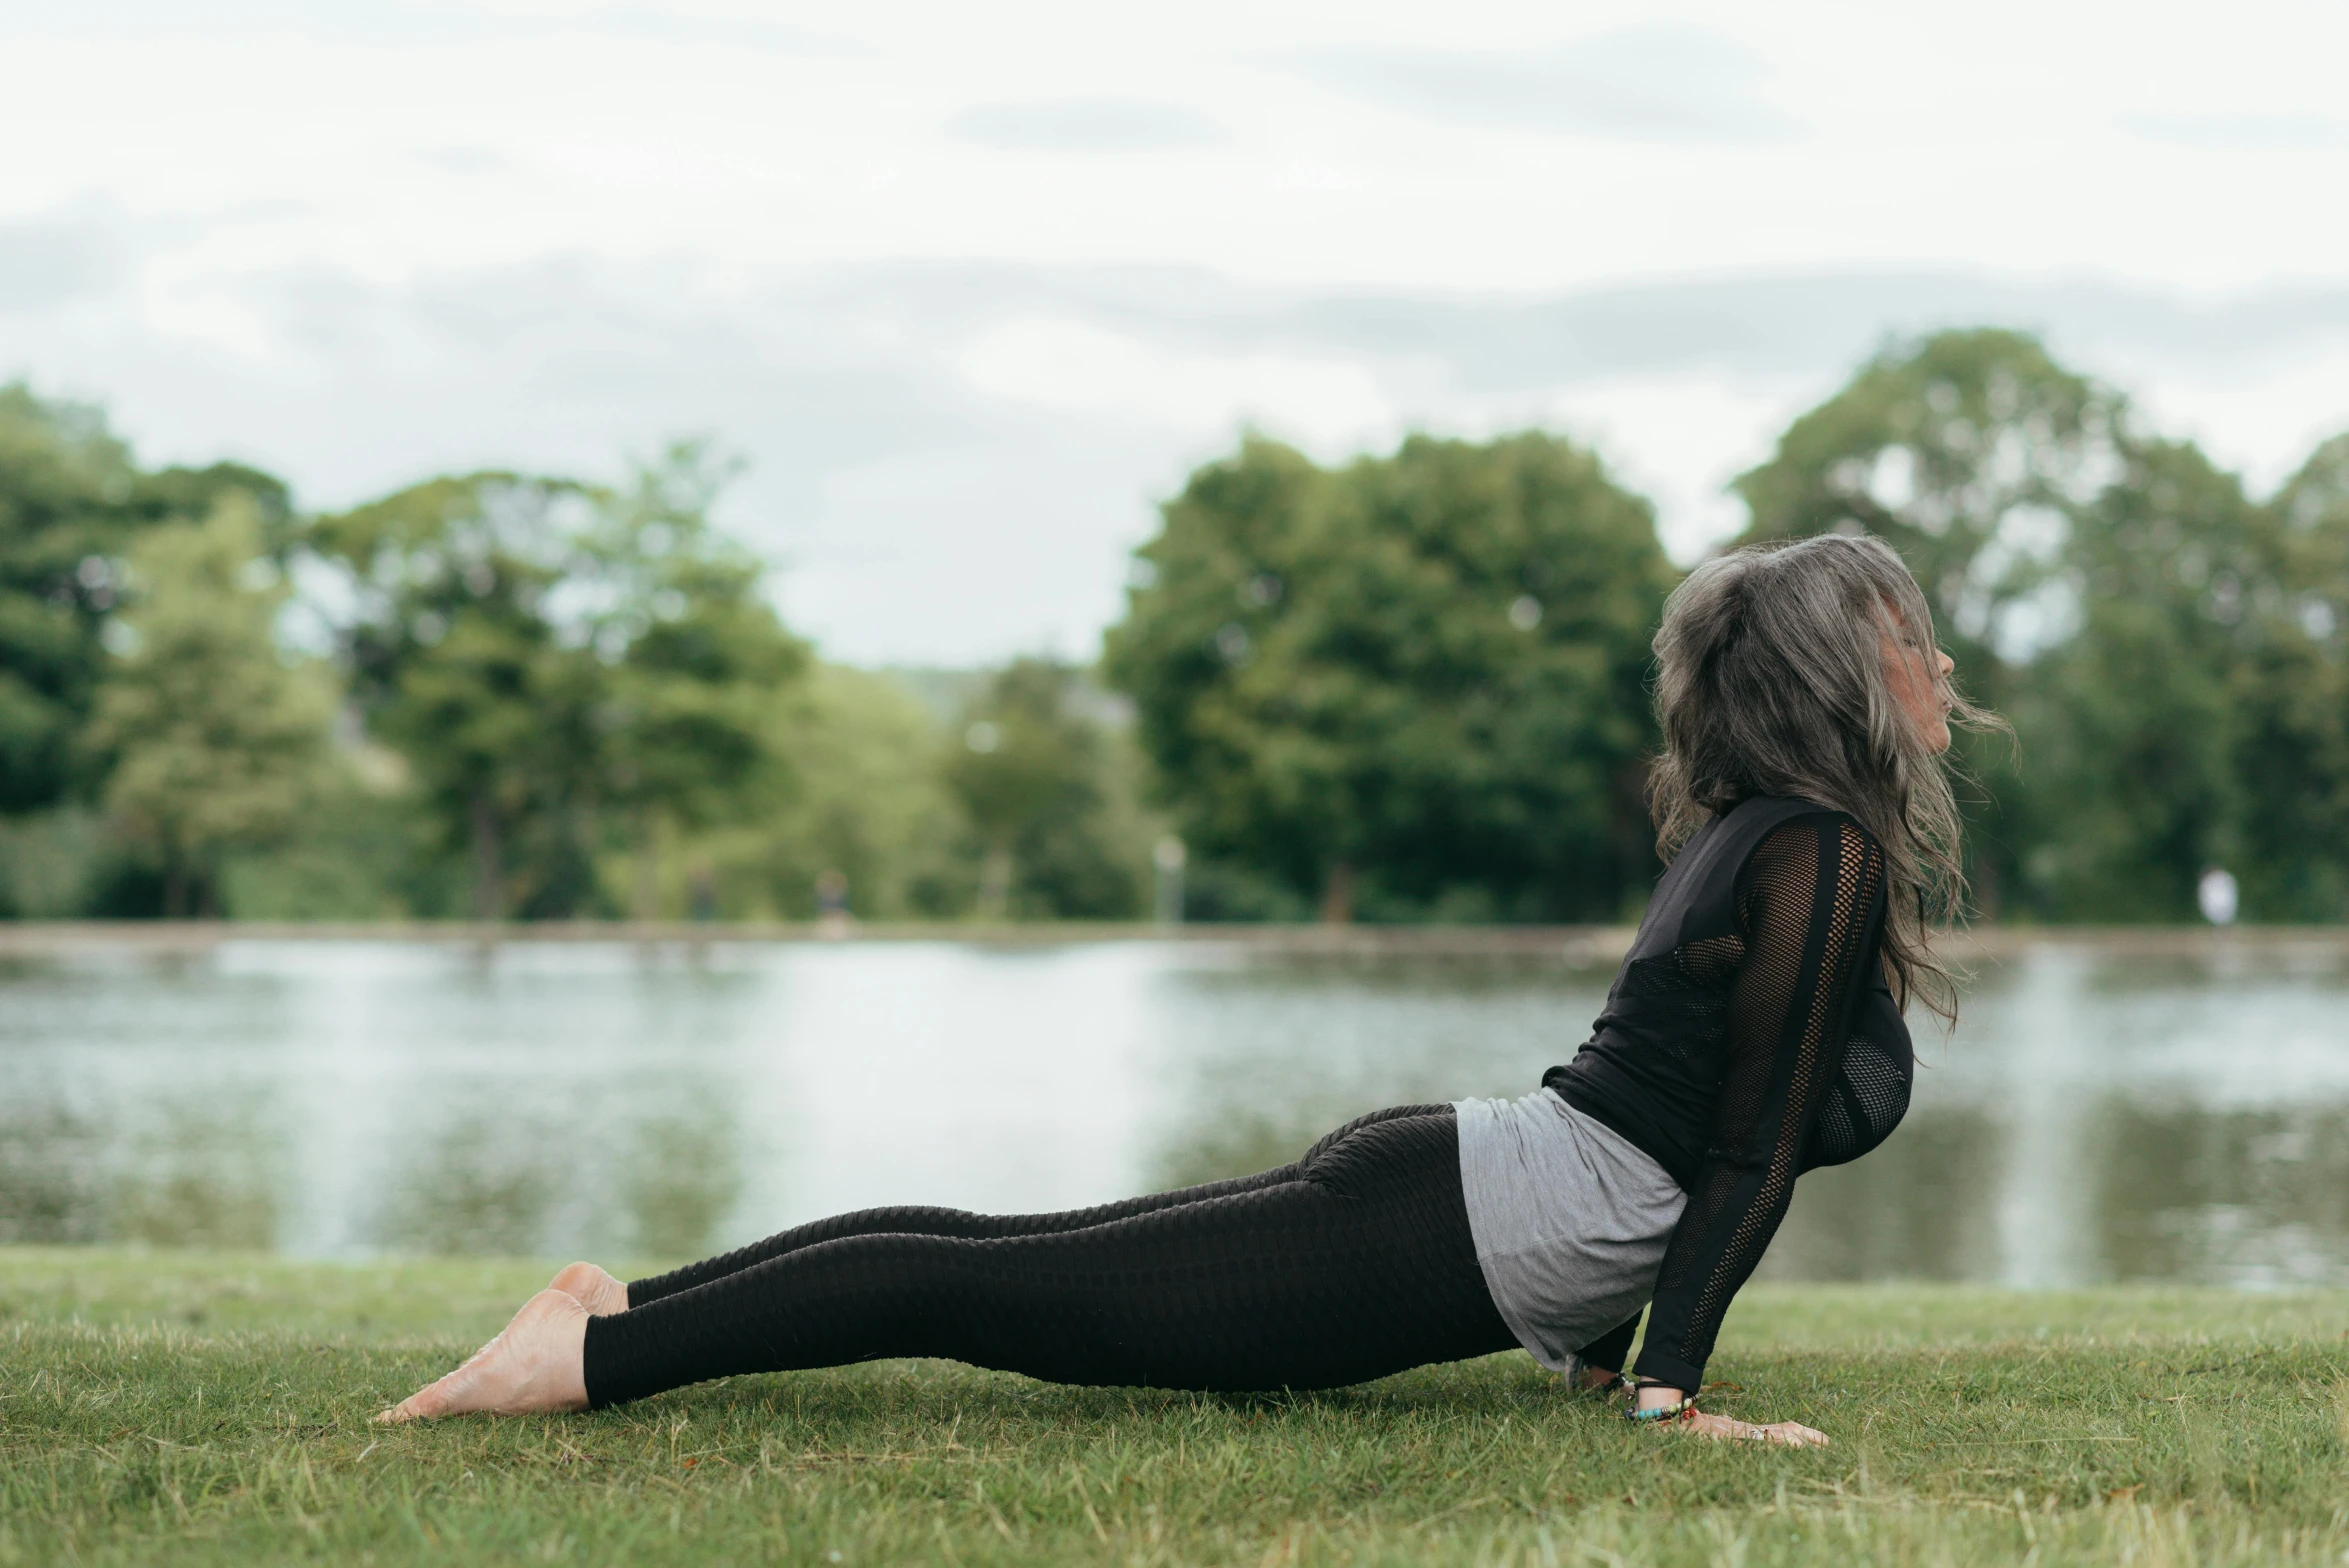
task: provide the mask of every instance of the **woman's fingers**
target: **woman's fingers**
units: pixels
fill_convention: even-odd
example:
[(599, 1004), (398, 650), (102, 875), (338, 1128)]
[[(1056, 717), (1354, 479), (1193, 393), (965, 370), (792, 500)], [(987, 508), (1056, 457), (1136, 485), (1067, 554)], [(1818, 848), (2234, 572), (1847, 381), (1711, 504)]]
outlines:
[(1821, 1431), (1790, 1421), (1761, 1426), (1758, 1431), (1766, 1435), (1766, 1440), (1793, 1446), (1829, 1446), (1830, 1440)]
[(1798, 1423), (1786, 1422), (1763, 1425), (1747, 1423), (1713, 1413), (1699, 1412), (1679, 1421), (1668, 1423), (1715, 1439), (1757, 1441), (1793, 1446), (1828, 1446), (1829, 1440), (1823, 1433)]

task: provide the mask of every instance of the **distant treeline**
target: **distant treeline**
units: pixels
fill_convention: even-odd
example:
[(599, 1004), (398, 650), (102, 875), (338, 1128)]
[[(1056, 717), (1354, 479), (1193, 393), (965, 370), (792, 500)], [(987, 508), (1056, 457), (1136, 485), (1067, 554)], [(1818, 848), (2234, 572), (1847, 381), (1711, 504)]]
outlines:
[(1136, 758), (1079, 671), (1032, 660), (977, 678), (906, 679), (823, 664), (777, 620), (758, 560), (705, 520), (726, 472), (698, 447), (679, 446), (619, 488), (502, 472), (438, 478), (345, 513), (301, 516), (272, 477), (236, 466), (144, 472), (93, 410), (41, 402), (22, 388), (0, 390), (0, 910), (22, 917), (205, 915), (275, 919), (807, 917), (821, 904), (876, 917), (1125, 918), (1144, 910), (1153, 826), (1140, 815)]
[[(1193, 474), (1138, 557), (1127, 612), (1093, 671), (1029, 659), (994, 672), (867, 672), (825, 664), (776, 617), (758, 560), (707, 522), (727, 472), (703, 447), (680, 445), (618, 487), (516, 472), (439, 477), (343, 514), (303, 514), (275, 478), (239, 465), (143, 470), (94, 410), (44, 400), (0, 388), (0, 911), (15, 916), (218, 914), (249, 918), (800, 918), (842, 906), (865, 918), (1135, 918), (1151, 907), (1153, 847), (1180, 836), (1192, 919), (1609, 920), (1636, 910), (1656, 869), (1640, 794), (1653, 737), (1647, 641), (1677, 574), (1657, 543), (1652, 508), (1568, 439), (1530, 432), (1479, 444), (1420, 437), (1333, 470), (1257, 437)], [(1967, 741), (1977, 897), (1993, 916), (2050, 920), (2185, 920), (2203, 870), (2234, 871), (2250, 919), (2335, 921), (2349, 914), (2349, 434), (2325, 443), (2277, 493), (2257, 500), (2193, 446), (2149, 432), (2119, 393), (2055, 364), (2031, 337), (1982, 329), (1892, 346), (1784, 434), (1771, 460), (1736, 480), (1753, 539), (1865, 528), (1899, 547), (1928, 589), (1968, 690), (2014, 720), (2015, 740)]]

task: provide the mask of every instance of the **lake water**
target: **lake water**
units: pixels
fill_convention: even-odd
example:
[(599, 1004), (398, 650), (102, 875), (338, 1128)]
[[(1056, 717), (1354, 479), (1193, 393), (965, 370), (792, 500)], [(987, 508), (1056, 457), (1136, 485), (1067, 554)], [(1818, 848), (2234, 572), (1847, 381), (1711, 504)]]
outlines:
[[(1610, 976), (1605, 966), (1521, 955), (1318, 957), (1236, 942), (1135, 940), (1018, 948), (946, 943), (233, 941), (177, 956), (102, 944), (0, 960), (0, 1240), (263, 1248), (325, 1258), (401, 1250), (640, 1258), (693, 1256), (835, 1210), (909, 1201), (1008, 1211), (1066, 1207), (1278, 1164), (1351, 1115), (1386, 1104), (1527, 1092), (1585, 1036)], [(1919, 1028), (1925, 1066), (1912, 1115), (1888, 1145), (1856, 1166), (1807, 1176), (1764, 1272), (1782, 1278), (1918, 1277), (2038, 1285), (2141, 1279), (2263, 1285), (2349, 1282), (2349, 960), (2337, 945), (2243, 943), (2146, 956), (2068, 944), (2020, 948), (1978, 973), (1954, 1041)]]

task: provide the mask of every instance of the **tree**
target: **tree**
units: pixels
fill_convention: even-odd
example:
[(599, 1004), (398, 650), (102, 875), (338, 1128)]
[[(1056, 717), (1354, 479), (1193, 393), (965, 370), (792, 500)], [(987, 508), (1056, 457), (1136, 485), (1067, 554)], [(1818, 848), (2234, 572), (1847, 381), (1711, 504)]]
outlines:
[(427, 481), (346, 513), (313, 519), (305, 540), (319, 555), (344, 567), (351, 601), (339, 624), (344, 659), (371, 730), (404, 755), (451, 841), (469, 848), (475, 919), (497, 920), (538, 894), (541, 908), (565, 909), (584, 898), (592, 863), (580, 817), (598, 766), (595, 713), (603, 682), (595, 653), (558, 635), (556, 597), (595, 502), (589, 487), (565, 480), (486, 472)]
[(939, 770), (940, 722), (901, 683), (887, 675), (819, 663), (768, 715), (768, 747), (788, 760), (789, 788), (776, 791), (755, 809), (688, 838), (688, 852), (698, 859), (717, 908), (730, 913), (804, 919), (818, 911), (818, 885), (829, 875), (842, 879), (849, 909), (864, 919), (950, 914), (968, 905), (971, 880), (957, 856), (958, 810)]
[(2128, 447), (2123, 470), (2074, 520), (2061, 555), (2061, 575), (2077, 604), (2075, 632), (2037, 657), (2011, 685), (2021, 754), (2017, 783), (2032, 801), (2024, 890), (2041, 913), (2069, 918), (2192, 919), (2195, 881), (2212, 864), (2242, 869), (2247, 800), (2242, 762), (2282, 668), (2302, 640), (2296, 627), (2273, 619), (2281, 563), (2269, 517), (2190, 443), (2136, 441)]
[[(2056, 574), (2075, 517), (2121, 469), (2128, 411), (2120, 395), (2061, 366), (2029, 334), (1984, 327), (1889, 344), (1830, 399), (1794, 420), (1769, 461), (1733, 481), (1751, 516), (1741, 543), (1839, 530), (1871, 532), (1899, 549), (1935, 608), (1938, 632), (1971, 696), (2001, 710), (2016, 696), (2015, 671), (2040, 649), (2068, 635), (2072, 601)], [(1968, 843), (1977, 894), (1994, 913), (2018, 873), (2023, 844), (2040, 832), (2020, 816), (2030, 805), (2013, 775), (2014, 753), (1997, 737), (1960, 736), (1959, 754), (1969, 773), (1988, 787), (1972, 804), (1977, 830)]]
[(761, 591), (764, 566), (748, 550), (712, 531), (706, 513), (730, 474), (696, 443), (679, 443), (658, 464), (641, 469), (631, 490), (602, 498), (597, 524), (587, 536), (576, 576), (598, 602), (586, 625), (589, 643), (605, 667), (607, 688), (597, 716), (599, 795), (622, 814), (636, 850), (633, 902), (640, 918), (659, 912), (659, 845), (667, 828), (702, 829), (749, 809), (754, 792), (771, 798), (787, 787), (783, 753), (772, 743), (777, 699), (808, 669), (810, 650), (787, 632)]
[(2246, 906), (2257, 917), (2336, 921), (2349, 914), (2349, 434), (2324, 442), (2262, 508), (2265, 537), (2278, 566), (2269, 578), (2253, 581), (2249, 602), (2257, 614), (2256, 678), (2251, 681), (2239, 767), (2248, 789), (2239, 835), (2251, 873), (2244, 890)]
[(2060, 366), (2028, 334), (1989, 328), (1947, 332), (1884, 349), (1826, 402), (1799, 417), (1781, 438), (1772, 459), (1732, 482), (1752, 517), (1741, 542), (1864, 529), (1899, 549), (1933, 602), (1944, 640), (1978, 678), (1997, 680), (2008, 656), (2023, 656), (2057, 632), (2036, 598), (2057, 562), (2075, 516), (2119, 475), (2127, 439), (2125, 401), (2116, 393)]
[(112, 762), (105, 800), (134, 840), (150, 848), (162, 865), (167, 916), (182, 917), (210, 898), (224, 852), (271, 842), (291, 824), (311, 791), (326, 757), (334, 694), (317, 666), (289, 666), (279, 654), (273, 624), (289, 592), (264, 553), (259, 511), (240, 495), (220, 501), (205, 522), (165, 524), (146, 531), (130, 553), (119, 643), (126, 647), (103, 678), (89, 730), (89, 745)]
[(373, 731), (405, 755), (452, 839), (470, 848), (476, 919), (570, 915), (602, 906), (595, 861), (607, 824), (616, 824), (635, 848), (635, 902), (640, 914), (655, 911), (658, 846), (667, 827), (705, 828), (781, 777), (769, 713), (809, 658), (761, 595), (761, 564), (708, 527), (706, 510), (724, 476), (697, 446), (681, 445), (619, 493), (569, 480), (495, 472), (436, 479), (310, 526), (309, 546), (344, 569), (353, 602), (341, 621), (344, 653)]
[(2135, 429), (2121, 397), (2057, 365), (2030, 337), (1980, 329), (1887, 349), (1833, 397), (1792, 424), (1771, 462), (1736, 481), (1753, 514), (1747, 540), (1863, 526), (1896, 544), (1928, 591), (1965, 685), (2013, 718), (2015, 745), (1974, 743), (1965, 759), (1983, 787), (1969, 849), (1984, 905), (2059, 919), (2191, 919), (2195, 881), (2213, 864), (2234, 870), (2254, 918), (2337, 918), (2349, 893), (2349, 686), (2340, 634), (2349, 601), (2349, 442), (2332, 443), (2265, 507), (2190, 443), (2165, 441)]
[(980, 863), (980, 907), (993, 916), (1093, 919), (1126, 919), (1142, 912), (1145, 841), (1137, 825), (1120, 823), (1111, 736), (1100, 723), (1076, 711), (1077, 671), (1051, 660), (1019, 659), (999, 673), (964, 715), (942, 769), (949, 789), (962, 806)]
[(39, 399), (22, 383), (0, 386), (0, 814), (34, 811), (70, 796), (85, 797), (103, 782), (95, 757), (78, 743), (108, 661), (102, 642), (106, 621), (119, 602), (122, 556), (142, 529), (170, 518), (202, 518), (227, 494), (245, 495), (264, 531), (281, 531), (290, 511), (285, 487), (271, 476), (235, 465), (144, 473), (95, 407)]
[(1359, 908), (1373, 916), (1505, 919), (1613, 918), (1646, 885), (1654, 860), (1639, 794), (1652, 728), (1645, 691), (1649, 641), (1674, 575), (1657, 542), (1649, 505), (1613, 484), (1594, 456), (1560, 438), (1530, 432), (1481, 445), (1412, 436), (1395, 455), (1326, 473), (1294, 450), (1252, 437), (1235, 456), (1195, 471), (1140, 554), (1144, 578), (1106, 644), (1105, 670), (1137, 703), (1139, 736), (1195, 850), (1255, 868), (1342, 920)]

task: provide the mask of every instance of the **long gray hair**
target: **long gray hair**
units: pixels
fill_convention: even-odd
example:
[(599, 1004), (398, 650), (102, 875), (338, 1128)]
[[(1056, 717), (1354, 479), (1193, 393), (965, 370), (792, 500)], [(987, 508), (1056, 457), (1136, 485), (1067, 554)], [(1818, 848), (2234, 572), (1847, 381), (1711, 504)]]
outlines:
[(1846, 812), (1879, 841), (1886, 858), (1889, 910), (1881, 949), (1889, 983), (1903, 1006), (1914, 995), (1950, 1023), (1956, 1018), (1956, 984), (1930, 951), (1931, 929), (1962, 914), (1967, 894), (1960, 853), (1961, 823), (1945, 758), (1929, 750), (1886, 683), (1884, 644), (1923, 660), (1949, 706), (1952, 725), (2001, 729), (2002, 721), (1965, 701), (1938, 676), (1930, 606), (1897, 553), (1878, 538), (1831, 534), (1740, 548), (1702, 563), (1670, 596), (1653, 647), (1659, 662), (1657, 701), (1664, 745), (1649, 775), (1649, 801), (1661, 852), (1668, 860), (1702, 824), (1751, 796), (1797, 797)]

